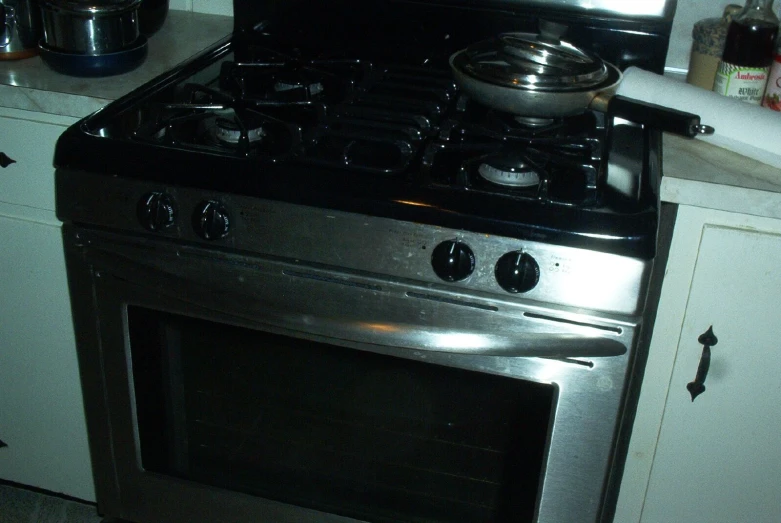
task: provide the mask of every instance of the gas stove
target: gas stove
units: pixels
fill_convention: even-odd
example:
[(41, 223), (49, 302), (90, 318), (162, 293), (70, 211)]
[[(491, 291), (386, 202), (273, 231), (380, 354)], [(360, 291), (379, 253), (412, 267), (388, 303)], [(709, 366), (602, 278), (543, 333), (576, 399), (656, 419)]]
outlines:
[[(387, 221), (427, 228), (438, 239), (444, 230), (465, 268), (420, 256), (432, 282), (462, 282), (481, 292), (511, 293), (575, 307), (585, 306), (583, 290), (562, 291), (571, 281), (557, 274), (547, 290), (545, 284), (519, 292), (516, 285), (468, 277), (496, 260), (466, 244), (464, 233), (490, 239), (512, 251), (536, 251), (531, 272), (543, 263), (556, 267), (556, 259), (590, 259), (569, 262), (600, 273), (613, 262), (591, 261), (588, 252), (641, 260), (641, 265), (602, 289), (625, 299), (607, 306), (616, 312), (636, 312), (644, 301), (642, 289), (655, 252), (658, 211), (660, 133), (595, 110), (562, 118), (523, 117), (484, 107), (459, 90), (448, 67), (449, 55), (478, 38), (508, 29), (532, 30), (542, 19), (534, 3), (519, 3), (516, 14), (396, 1), (365, 4), (345, 1), (351, 16), (308, 2), (292, 2), (305, 16), (276, 5), (250, 7), (237, 1), (236, 31), (229, 38), (72, 127), (61, 138), (55, 154), (61, 220), (272, 256), (294, 255), (284, 244), (271, 252), (255, 221), (270, 213), (296, 215), (305, 223), (287, 224), (280, 234), (291, 241), (317, 226), (322, 214), (343, 213), (359, 223), (364, 217)], [(667, 18), (587, 18), (562, 6), (560, 11), (545, 11), (545, 19), (567, 24), (567, 37), (600, 53), (619, 66), (638, 65), (659, 70), (670, 26)], [(389, 234), (375, 248), (391, 257), (407, 248), (399, 234)], [(345, 268), (371, 271), (377, 265), (355, 250)], [(307, 255), (313, 263), (331, 263), (327, 248)], [(422, 268), (391, 271), (396, 277), (420, 278)], [(362, 238), (353, 225), (341, 234)], [(638, 292), (625, 293), (626, 281)], [(328, 27), (344, 28), (335, 35)]]
[[(493, 238), (515, 251), (565, 249), (554, 256), (574, 260), (591, 252), (643, 261), (645, 269), (631, 270), (632, 288), (641, 288), (655, 253), (661, 152), (659, 132), (592, 110), (561, 118), (525, 117), (485, 107), (459, 90), (447, 63), (450, 55), (474, 41), (506, 31), (533, 31), (544, 23), (562, 26), (567, 39), (621, 68), (633, 65), (659, 71), (662, 66), (670, 31), (669, 2), (648, 2), (624, 12), (596, 6), (559, 2), (514, 2), (510, 13), (492, 4), (478, 10), (456, 1), (446, 5), (400, 1), (364, 3), (346, 0), (335, 6), (302, 1), (277, 4), (236, 3), (236, 27), (232, 36), (70, 128), (60, 139), (56, 152), (59, 215), (62, 220), (166, 239), (279, 256), (290, 254), (283, 245), (273, 253), (260, 244), (255, 221), (271, 205), (278, 214), (297, 214), (300, 206), (313, 212), (311, 223), (291, 225), (280, 234), (295, 238), (331, 212), (428, 227), (431, 232), (447, 231), (468, 267), (450, 275), (431, 258), (433, 281), (460, 282), (496, 261), (479, 252), (477, 270), (472, 265), (475, 254), (458, 231)], [(521, 295), (581, 307), (583, 301), (560, 295), (562, 283), (553, 290)], [(644, 299), (642, 292), (631, 294), (617, 312), (636, 311)], [(407, 248), (389, 236), (378, 249), (387, 249), (388, 256)], [(475, 289), (503, 293), (508, 286), (492, 282)], [(371, 270), (357, 254), (349, 269)], [(326, 253), (310, 253), (312, 263), (330, 262)], [(399, 277), (420, 278), (419, 269), (394, 274)], [(572, 264), (604, 267), (611, 263), (589, 261)], [(600, 16), (585, 15), (593, 7)]]
[(67, 129), (55, 152), (57, 212), (61, 218), (99, 507), (107, 517), (142, 522), (206, 523), (213, 520), (280, 522), (414, 521), (524, 523), (610, 523), (637, 385), (633, 380), (644, 350), (644, 325), (660, 215), (661, 137), (659, 132), (593, 109), (565, 118), (531, 118), (489, 109), (460, 91), (449, 68), (449, 56), (472, 43), (508, 31), (535, 32), (544, 19), (566, 27), (566, 38), (621, 69), (633, 65), (661, 73), (676, 5), (672, 0), (618, 4), (611, 0), (311, 1), (234, 1), (235, 31), (221, 42)]

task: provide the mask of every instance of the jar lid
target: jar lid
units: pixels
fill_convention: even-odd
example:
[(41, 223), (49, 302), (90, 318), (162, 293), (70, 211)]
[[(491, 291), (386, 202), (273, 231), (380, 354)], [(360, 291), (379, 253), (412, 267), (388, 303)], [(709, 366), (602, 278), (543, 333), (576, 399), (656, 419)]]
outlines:
[(78, 14), (95, 16), (109, 14), (115, 14), (137, 9), (143, 0), (44, 0), (45, 6), (57, 10)]

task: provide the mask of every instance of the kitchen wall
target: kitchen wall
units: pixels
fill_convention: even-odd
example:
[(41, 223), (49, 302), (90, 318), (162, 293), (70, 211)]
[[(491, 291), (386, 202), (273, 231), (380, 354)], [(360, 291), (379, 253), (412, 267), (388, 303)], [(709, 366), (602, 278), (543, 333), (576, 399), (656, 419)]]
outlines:
[[(720, 16), (725, 6), (731, 3), (744, 3), (743, 0), (726, 1), (702, 0), (678, 0), (678, 6), (673, 28), (670, 50), (668, 54), (667, 65), (669, 69), (681, 71), (687, 70), (691, 45), (691, 32), (694, 23), (700, 19)], [(230, 16), (233, 16), (233, 0), (170, 0), (170, 8), (175, 9)]]
[(691, 36), (694, 23), (705, 18), (720, 17), (726, 5), (731, 3), (743, 5), (745, 0), (722, 1), (704, 0), (678, 0), (677, 12), (674, 20), (672, 36), (666, 64), (667, 68), (680, 71), (688, 69), (689, 58), (692, 40)]
[(232, 16), (233, 14), (233, 0), (170, 0), (170, 8), (178, 10), (193, 11), (203, 13)]

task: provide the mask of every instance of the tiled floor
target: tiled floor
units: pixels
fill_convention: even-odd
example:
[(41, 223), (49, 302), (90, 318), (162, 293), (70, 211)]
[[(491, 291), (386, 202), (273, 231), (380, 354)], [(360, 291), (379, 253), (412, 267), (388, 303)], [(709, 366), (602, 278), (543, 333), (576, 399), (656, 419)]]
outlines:
[(6, 485), (0, 484), (0, 523), (100, 523), (102, 519), (98, 516), (95, 505), (81, 503)]

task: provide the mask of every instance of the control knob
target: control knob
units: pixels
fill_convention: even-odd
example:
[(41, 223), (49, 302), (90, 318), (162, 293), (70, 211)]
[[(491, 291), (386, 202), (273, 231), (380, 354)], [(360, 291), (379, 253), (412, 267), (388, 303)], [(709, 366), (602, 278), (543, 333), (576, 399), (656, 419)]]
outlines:
[(224, 238), (228, 235), (231, 225), (231, 220), (227, 211), (224, 205), (217, 201), (212, 200), (205, 201), (198, 205), (193, 216), (193, 226), (196, 233), (202, 238), (206, 240), (216, 240)]
[(495, 277), (498, 284), (506, 291), (512, 293), (522, 293), (527, 292), (535, 287), (539, 281), (540, 273), (540, 269), (538, 264), (533, 257), (526, 253), (519, 251), (505, 253), (498, 261), (495, 266)]
[(175, 222), (175, 211), (173, 201), (171, 197), (165, 193), (161, 192), (151, 192), (146, 194), (139, 200), (137, 208), (137, 217), (141, 225), (148, 230), (154, 232), (170, 227)]
[(450, 282), (459, 281), (464, 279), (471, 275), (475, 267), (475, 255), (468, 245), (462, 242), (455, 240), (448, 240), (437, 245), (433, 251), (431, 261), (432, 266), (436, 274), (443, 280)]

